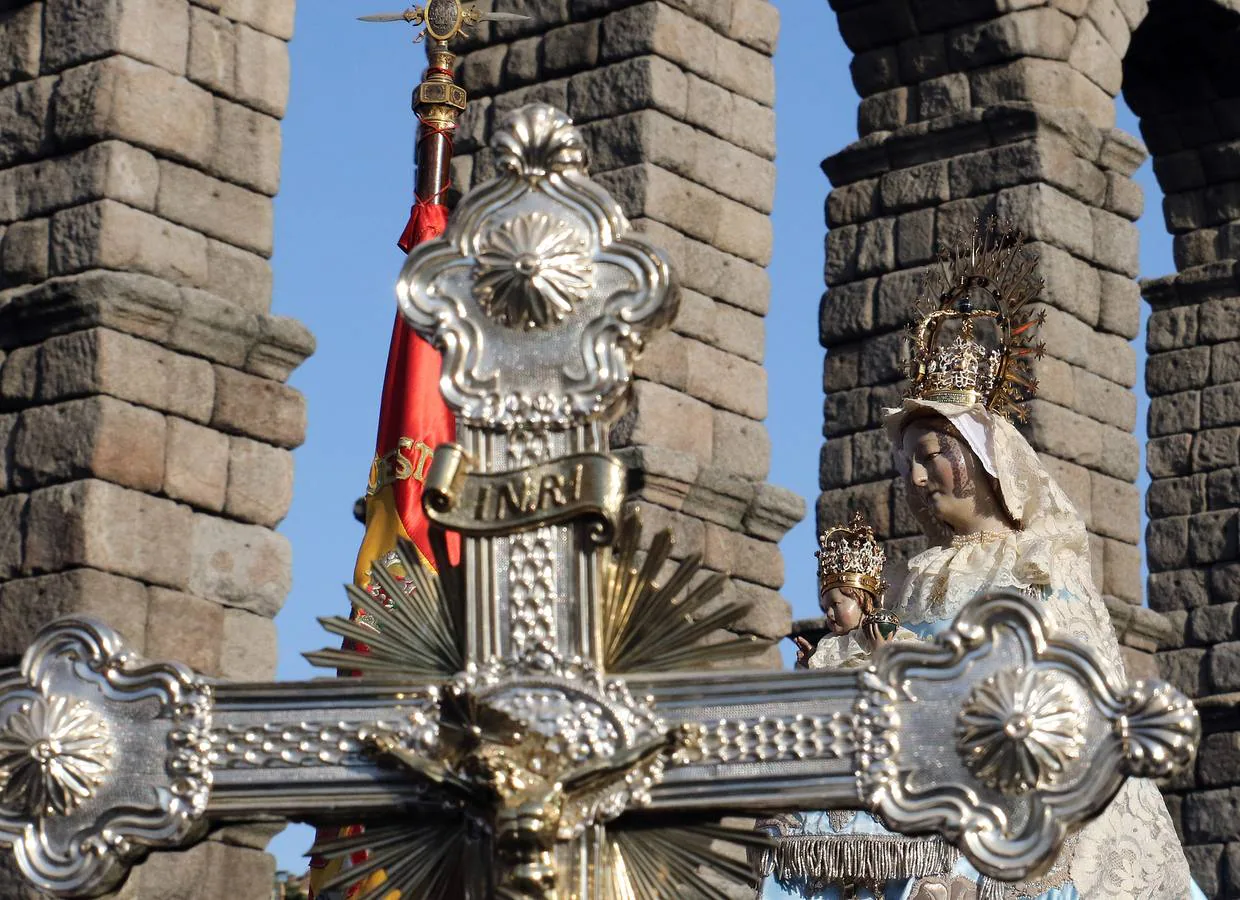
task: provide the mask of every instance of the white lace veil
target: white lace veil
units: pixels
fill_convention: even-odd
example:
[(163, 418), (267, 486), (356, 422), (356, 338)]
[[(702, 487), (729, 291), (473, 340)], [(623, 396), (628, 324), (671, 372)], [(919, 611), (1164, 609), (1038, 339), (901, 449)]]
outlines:
[(898, 408), (886, 410), (884, 423), (897, 454), (904, 426), (910, 419), (931, 413), (941, 417), (965, 440), (987, 473), (997, 481), (1000, 502), (1019, 530), (1004, 539), (982, 543), (962, 543), (932, 548), (909, 561), (909, 575), (895, 607), (906, 624), (945, 622), (980, 591), (1008, 588), (1050, 594), (1047, 605), (1058, 629), (1095, 647), (1118, 675), (1122, 670), (1119, 650), (1109, 615), (1093, 582), (1086, 526), (1069, 499), (1049, 474), (1028, 442), (1010, 422), (978, 405), (970, 407), (909, 398)]
[[(959, 541), (929, 549), (909, 560), (909, 576), (894, 607), (907, 625), (933, 631), (946, 626), (963, 605), (979, 593), (1000, 588), (1014, 588), (1042, 600), (1054, 633), (1086, 644), (1096, 652), (1109, 675), (1121, 683), (1124, 679), (1122, 660), (1111, 620), (1092, 578), (1087, 530), (1069, 499), (1046, 470), (1029, 444), (1010, 423), (979, 405), (970, 407), (909, 399), (899, 408), (886, 410), (885, 424), (894, 446), (899, 446), (902, 428), (911, 417), (931, 412), (945, 418), (968, 444), (988, 473), (997, 480), (1003, 506), (1021, 529), (993, 541)], [(1123, 897), (1146, 900), (1194, 896), (1188, 865), (1163, 801), (1152, 781), (1136, 779), (1128, 781), (1108, 809), (1072, 839), (1061, 855), (1056, 871), (1064, 865), (1081, 898)], [(1002, 896), (1037, 897), (1051, 885), (1038, 881), (1012, 886)]]

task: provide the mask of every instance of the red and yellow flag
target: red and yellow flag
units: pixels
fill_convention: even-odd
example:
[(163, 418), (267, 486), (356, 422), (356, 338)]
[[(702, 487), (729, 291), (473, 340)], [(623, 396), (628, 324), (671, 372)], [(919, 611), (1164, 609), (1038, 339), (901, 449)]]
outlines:
[[(354, 583), (364, 590), (369, 589), (371, 567), (395, 549), (399, 540), (409, 540), (418, 551), (422, 563), (434, 573), (434, 559), (429, 538), (429, 522), (421, 507), (422, 489), (436, 447), (455, 438), (455, 420), (438, 391), (442, 357), (434, 348), (414, 332), (398, 313), (394, 324), (381, 402), (376, 449), (369, 477), (366, 500), (365, 531), (354, 569)], [(417, 201), (398, 245), (407, 253), (415, 246), (440, 236), (446, 227), (448, 211), (441, 203)], [(311, 860), (310, 897), (322, 899), (319, 888), (340, 873), (345, 860), (327, 861), (317, 857)], [(379, 870), (350, 888), (345, 899), (359, 896), (382, 885), (387, 877)], [(350, 836), (363, 830), (360, 825), (319, 830), (317, 840)], [(459, 534), (445, 533), (450, 565), (459, 562)], [(365, 851), (354, 854), (349, 861), (354, 866), (366, 860)], [(400, 893), (394, 890), (386, 900), (396, 900)], [(365, 646), (353, 646), (365, 653)]]

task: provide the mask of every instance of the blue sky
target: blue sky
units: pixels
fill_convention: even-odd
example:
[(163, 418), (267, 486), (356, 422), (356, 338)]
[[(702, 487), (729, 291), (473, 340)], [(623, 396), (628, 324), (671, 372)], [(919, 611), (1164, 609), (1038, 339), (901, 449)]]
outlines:
[[(407, 216), (411, 193), (414, 122), (408, 101), (426, 61), (404, 26), (357, 23), (354, 16), (400, 7), (399, 3), (305, 0), (298, 4), (292, 55), (291, 99), (283, 133), (282, 188), (276, 201), (275, 313), (297, 317), (317, 335), (318, 349), (290, 381), (308, 397), (309, 427), (306, 443), (296, 453), (296, 486), (292, 510), (281, 528), (294, 549), (294, 588), (278, 618), (281, 679), (318, 677), (299, 654), (335, 642), (318, 628), (316, 618), (348, 609), (342, 585), (351, 575), (361, 531), (350, 510), (364, 488), (373, 449), (380, 390), (394, 308), (393, 286), (403, 258), (395, 244)], [(857, 96), (849, 76), (850, 59), (825, 0), (775, 0), (784, 20), (777, 56), (778, 169), (771, 311), (766, 323), (770, 398), (767, 424), (773, 443), (772, 481), (804, 495), (812, 515), (782, 541), (788, 577), (784, 591), (797, 616), (815, 615), (812, 513), (821, 441), (821, 350), (817, 342), (817, 309), (822, 290), (823, 204), (829, 186), (819, 167), (822, 158), (855, 140)], [(1173, 272), (1170, 239), (1163, 228), (1158, 191), (1148, 162), (1137, 175), (1147, 195), (1147, 213), (1141, 223), (1143, 276)], [(309, 840), (309, 829), (297, 825), (275, 839), (271, 847), (283, 868), (298, 869)], [(1136, 134), (1135, 120), (1121, 107), (1119, 125)], [(1136, 341), (1143, 368), (1144, 333)]]

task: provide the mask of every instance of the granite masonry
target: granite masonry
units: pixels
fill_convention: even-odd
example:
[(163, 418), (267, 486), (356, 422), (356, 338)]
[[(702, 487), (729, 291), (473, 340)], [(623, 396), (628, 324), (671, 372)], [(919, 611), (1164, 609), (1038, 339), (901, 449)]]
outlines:
[[(305, 403), (285, 379), (313, 351), (314, 339), (300, 323), (271, 314), (272, 199), (279, 186), (280, 130), (289, 84), (287, 43), (293, 30), (294, 0), (11, 0), (0, 5), (0, 606), (0, 666), (14, 663), (36, 630), (55, 616), (82, 612), (108, 621), (138, 653), (182, 660), (209, 675), (254, 680), (274, 674), (276, 641), (273, 621), (290, 585), (290, 548), (273, 529), (289, 509), (293, 450), (304, 439)], [(268, 900), (275, 862), (262, 850), (276, 828), (228, 827), (187, 853), (154, 855), (121, 888), (119, 896)], [(35, 896), (0, 872), (0, 898)]]

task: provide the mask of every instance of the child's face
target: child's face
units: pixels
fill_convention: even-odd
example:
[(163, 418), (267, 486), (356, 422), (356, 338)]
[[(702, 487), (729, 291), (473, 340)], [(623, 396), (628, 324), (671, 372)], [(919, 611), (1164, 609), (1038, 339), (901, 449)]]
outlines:
[(820, 593), (820, 607), (825, 614), (828, 626), (834, 635), (845, 635), (860, 626), (863, 613), (858, 602), (838, 587)]

